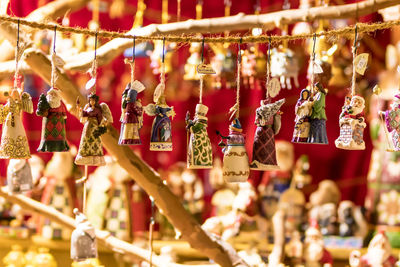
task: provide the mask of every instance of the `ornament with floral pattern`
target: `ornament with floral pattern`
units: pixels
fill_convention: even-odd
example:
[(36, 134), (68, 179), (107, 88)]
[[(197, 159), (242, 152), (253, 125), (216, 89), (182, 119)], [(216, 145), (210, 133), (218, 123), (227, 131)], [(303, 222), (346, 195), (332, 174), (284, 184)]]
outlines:
[(394, 190), (389, 191), (381, 194), (380, 201), (377, 207), (379, 219), (380, 222), (385, 223), (389, 225), (396, 225), (400, 223), (400, 193)]

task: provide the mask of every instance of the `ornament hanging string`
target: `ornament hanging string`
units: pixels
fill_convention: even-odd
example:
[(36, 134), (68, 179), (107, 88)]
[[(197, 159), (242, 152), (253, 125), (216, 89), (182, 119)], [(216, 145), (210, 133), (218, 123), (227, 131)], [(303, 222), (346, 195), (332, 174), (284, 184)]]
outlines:
[(161, 73), (160, 82), (165, 85), (165, 37), (163, 38), (162, 51), (162, 58)]
[[(97, 48), (98, 36), (96, 31), (95, 38), (95, 42), (94, 57), (93, 64), (92, 62), (91, 76), (93, 79), (97, 79)], [(96, 87), (96, 82), (95, 85), (93, 87), (92, 91), (95, 91), (92, 93), (95, 93)]]
[(237, 67), (236, 88), (237, 86), (236, 99), (236, 116), (237, 120), (239, 118), (240, 102), (240, 79), (241, 63), (242, 59), (241, 52), (241, 47), (242, 41), (240, 41), (238, 45), (238, 52)]
[(310, 87), (311, 91), (311, 95), (315, 94), (314, 93), (314, 73), (315, 67), (314, 69), (315, 60), (315, 56), (316, 38), (316, 33), (314, 33), (313, 40), (313, 46), (311, 58), (311, 83)]
[[(83, 28), (58, 25), (58, 32), (64, 32), (81, 34), (89, 36), (95, 36), (97, 33), (99, 37), (111, 39), (116, 38), (132, 39), (133, 38), (132, 34), (119, 32), (102, 30), (95, 31)], [(209, 37), (205, 38), (205, 43), (239, 43), (241, 39), (243, 43), (267, 43), (270, 36), (266, 35), (254, 36), (251, 35), (242, 37), (234, 36), (227, 36)], [(146, 41), (163, 40), (165, 37), (168, 42), (179, 42), (184, 43), (201, 42), (202, 38), (191, 35), (178, 35), (168, 34), (168, 36), (159, 35), (151, 36), (136, 36), (137, 41)], [(19, 20), (21, 25), (27, 26), (32, 28), (46, 30), (53, 30), (55, 24), (36, 22), (21, 18), (8, 16), (9, 15), (0, 15), (0, 21), (5, 22), (13, 23), (17, 24)], [(391, 21), (378, 23), (358, 23), (358, 33), (365, 33), (392, 28), (400, 25), (400, 20), (395, 20)], [(344, 36), (346, 38), (355, 31), (355, 26), (349, 26), (332, 30), (316, 32), (317, 37), (325, 36), (330, 37)], [(273, 42), (278, 43), (284, 41), (291, 41), (303, 39), (310, 39), (315, 34), (311, 33), (309, 34), (302, 34), (278, 36), (279, 35), (271, 36)]]
[(271, 52), (271, 37), (270, 37), (268, 42), (267, 59), (267, 70), (266, 77), (266, 99), (270, 98), (269, 97), (269, 90), (270, 74), (270, 70)]
[(124, 59), (125, 64), (129, 64), (130, 66), (131, 74), (130, 84), (131, 88), (135, 79), (135, 52), (136, 42), (136, 38), (134, 35), (133, 39), (132, 54), (132, 59), (130, 60), (126, 58), (125, 61)]
[(177, 0), (177, 20), (179, 23), (181, 16), (181, 0)]
[(56, 48), (55, 50), (56, 44), (56, 39), (57, 29), (57, 25), (55, 25), (54, 28), (53, 46), (51, 61), (51, 65), (52, 69), (51, 74), (51, 81), (50, 83), (52, 88), (55, 88), (55, 83), (57, 78), (56, 69), (56, 61), (55, 63), (56, 57)]
[[(199, 73), (200, 82), (199, 93), (199, 103), (202, 104), (203, 93), (204, 79), (204, 75)], [(201, 64), (205, 63), (204, 62), (204, 45), (205, 47), (204, 39), (204, 35), (203, 37), (202, 43), (201, 60)]]
[(19, 68), (20, 48), (20, 19), (18, 19), (17, 30), (17, 39), (15, 53), (15, 65), (16, 63), (14, 78), (14, 87), (17, 88), (18, 88), (20, 84), (19, 83), (20, 78), (19, 77)]
[(353, 47), (352, 52), (353, 60), (352, 73), (351, 90), (351, 94), (353, 97), (356, 93), (356, 70), (355, 59), (357, 54), (358, 38), (358, 28), (356, 23), (355, 28), (355, 33)]

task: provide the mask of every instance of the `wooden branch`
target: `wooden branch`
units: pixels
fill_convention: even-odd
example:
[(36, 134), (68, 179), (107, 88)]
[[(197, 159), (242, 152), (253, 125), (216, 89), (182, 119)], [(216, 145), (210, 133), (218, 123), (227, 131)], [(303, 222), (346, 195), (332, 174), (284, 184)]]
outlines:
[[(84, 7), (91, 0), (56, 0), (58, 1), (53, 1), (35, 10), (29, 14), (26, 18), (31, 21), (42, 22), (55, 20), (60, 17), (65, 15), (68, 11), (72, 12), (80, 9)], [(0, 54), (0, 62), (3, 61), (9, 60), (14, 58), (15, 44), (11, 44), (6, 38), (0, 45), (0, 51), (2, 51)], [(24, 32), (32, 34), (38, 30), (28, 27), (23, 27)], [(0, 8), (4, 8), (9, 0), (2, 0)]]
[[(9, 194), (7, 188), (4, 187), (0, 189), (0, 196), (15, 204), (19, 205), (22, 209), (34, 212), (46, 217), (52, 221), (70, 229), (75, 229), (75, 223), (74, 219), (60, 212), (55, 209), (23, 195), (19, 195)], [(128, 255), (141, 260), (149, 262), (150, 252), (146, 250), (111, 236), (109, 232), (96, 229), (96, 237), (99, 244), (104, 246), (115, 252)], [(158, 256), (152, 255), (152, 261), (154, 266), (161, 267), (165, 266)]]
[[(377, 11), (384, 8), (399, 4), (399, 0), (366, 0), (358, 3), (326, 7), (316, 7), (308, 9), (296, 9), (280, 11), (261, 15), (244, 15), (242, 12), (234, 16), (227, 17), (185, 21), (165, 24), (154, 24), (143, 27), (130, 30), (127, 34), (139, 36), (149, 36), (175, 34), (216, 33), (228, 31), (247, 30), (256, 27), (263, 27), (266, 31), (285, 24), (291, 24), (302, 21), (312, 21), (320, 19), (330, 19), (347, 18), (366, 15)], [(132, 40), (126, 39), (118, 38), (110, 41), (98, 48), (97, 57), (99, 66), (110, 63), (114, 58), (118, 56), (126, 49), (132, 46)], [(65, 59), (66, 63), (64, 70), (85, 71), (91, 66), (93, 56), (93, 52), (84, 52)]]
[[(202, 229), (195, 219), (189, 214), (180, 201), (163, 182), (159, 175), (148, 165), (143, 161), (127, 146), (119, 146), (118, 143), (119, 134), (117, 130), (109, 125), (108, 132), (101, 137), (102, 142), (106, 149), (129, 174), (149, 195), (153, 197), (156, 205), (168, 219), (182, 234), (183, 239), (187, 241), (192, 247), (201, 251), (207, 256), (222, 266), (232, 266), (230, 258), (219, 244), (211, 240), (207, 234)], [(31, 48), (25, 51), (24, 59), (34, 72), (47, 82), (50, 82), (51, 70), (51, 64), (49, 60), (41, 51)], [(85, 103), (86, 99), (80, 94), (78, 90), (65, 73), (58, 73), (58, 77), (56, 85), (61, 91), (64, 102), (67, 106), (68, 110), (73, 111), (75, 110), (76, 97), (80, 97), (81, 103)]]

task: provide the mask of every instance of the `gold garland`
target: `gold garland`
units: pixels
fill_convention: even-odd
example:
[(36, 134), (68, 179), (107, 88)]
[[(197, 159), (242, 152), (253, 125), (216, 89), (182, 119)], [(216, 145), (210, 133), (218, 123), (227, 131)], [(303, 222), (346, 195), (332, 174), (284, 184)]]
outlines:
[[(241, 41), (244, 43), (265, 43), (269, 41), (274, 42), (290, 41), (313, 38), (314, 36), (319, 37), (323, 36), (332, 37), (343, 36), (347, 38), (351, 38), (355, 31), (355, 25), (338, 29), (323, 31), (316, 33), (289, 35), (280, 36), (276, 35), (268, 36), (269, 35), (251, 36), (227, 36), (205, 37), (197, 37), (194, 35), (169, 35), (165, 36), (161, 35), (153, 36), (135, 36), (136, 40), (143, 41), (165, 40), (169, 42), (177, 42), (184, 43), (201, 42), (203, 41), (209, 43), (238, 43)], [(125, 33), (112, 31), (100, 30), (96, 31), (85, 28), (57, 25), (57, 32), (65, 32), (81, 34), (92, 36), (98, 35), (98, 37), (113, 39), (114, 38), (134, 39), (134, 36)], [(43, 23), (31, 21), (22, 18), (7, 16), (9, 15), (0, 15), (0, 22), (8, 22), (27, 26), (33, 28), (45, 30), (54, 30), (54, 23)], [(380, 30), (389, 29), (400, 25), (400, 20), (396, 20), (392, 21), (375, 23), (357, 23), (357, 29), (358, 33), (368, 33)]]

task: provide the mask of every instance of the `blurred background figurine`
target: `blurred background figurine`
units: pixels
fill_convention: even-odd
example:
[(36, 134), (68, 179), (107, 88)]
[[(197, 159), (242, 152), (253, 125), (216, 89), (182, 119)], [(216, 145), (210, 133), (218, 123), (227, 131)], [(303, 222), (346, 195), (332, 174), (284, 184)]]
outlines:
[(24, 159), (10, 159), (7, 169), (7, 180), (9, 192), (14, 193), (20, 193), (28, 191), (33, 188), (33, 181), (31, 168), (28, 161)]
[(66, 132), (65, 128), (66, 122), (66, 108), (61, 98), (59, 90), (55, 88), (51, 88), (47, 93), (47, 95), (43, 94), (40, 96), (36, 112), (37, 116), (43, 116), (41, 141), (37, 150), (39, 152), (60, 152), (69, 150), (69, 146), (66, 139)]
[(361, 211), (360, 207), (356, 207), (353, 202), (349, 201), (350, 200), (346, 200), (340, 202), (338, 209), (339, 234), (339, 235), (343, 237), (354, 236), (365, 238), (368, 232), (368, 225)]
[(298, 76), (300, 69), (298, 59), (293, 51), (287, 48), (283, 49), (282, 51), (274, 48), (271, 54), (271, 77), (278, 77), (280, 80), (282, 88), (292, 89), (292, 84), (291, 80), (293, 79), (295, 87), (299, 87)]
[(307, 229), (305, 235), (304, 246), (303, 257), (305, 264), (305, 266), (310, 267), (333, 267), (333, 259), (329, 251), (324, 247), (324, 243), (321, 232), (319, 230), (316, 225), (312, 226)]
[(281, 116), (279, 110), (285, 101), (285, 99), (281, 99), (271, 104), (269, 100), (261, 100), (261, 105), (256, 111), (256, 116), (255, 123), (257, 127), (254, 139), (253, 148), (253, 158), (251, 163), (250, 168), (254, 170), (268, 170), (275, 169), (279, 168), (276, 158), (275, 143), (275, 135), (279, 133), (281, 126)]
[(76, 227), (71, 236), (71, 247), (70, 251), (71, 255), (71, 259), (74, 261), (80, 261), (92, 258), (97, 258), (98, 254), (97, 253), (97, 245), (96, 241), (95, 230), (84, 214), (78, 211), (78, 209), (74, 209), (75, 218), (76, 222)]
[(383, 126), (385, 131), (386, 139), (389, 144), (388, 143), (389, 150), (398, 151), (400, 151), (400, 94), (396, 94), (393, 103), (390, 105), (391, 109), (386, 111), (379, 111), (381, 117), (383, 115), (385, 119), (385, 125)]
[(119, 145), (134, 145), (141, 144), (141, 141), (139, 132), (143, 125), (143, 110), (141, 100), (137, 97), (139, 93), (146, 89), (143, 84), (136, 80), (132, 84), (128, 83), (122, 95), (122, 112), (120, 121), (121, 123), (121, 129), (119, 141)]

